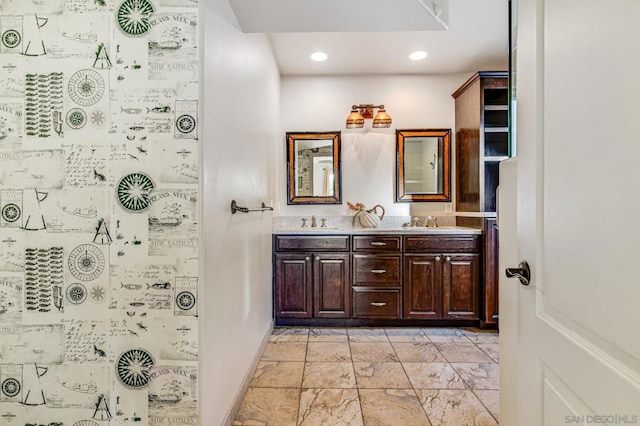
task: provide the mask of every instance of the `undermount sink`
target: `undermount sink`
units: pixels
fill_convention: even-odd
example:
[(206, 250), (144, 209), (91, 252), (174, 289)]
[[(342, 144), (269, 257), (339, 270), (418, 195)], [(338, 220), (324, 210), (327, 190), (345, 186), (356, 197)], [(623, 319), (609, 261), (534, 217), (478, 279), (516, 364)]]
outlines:
[(338, 227), (326, 226), (324, 227), (301, 227), (298, 229), (305, 230), (315, 230), (319, 231), (326, 230), (333, 230), (344, 229), (346, 230), (351, 228)]

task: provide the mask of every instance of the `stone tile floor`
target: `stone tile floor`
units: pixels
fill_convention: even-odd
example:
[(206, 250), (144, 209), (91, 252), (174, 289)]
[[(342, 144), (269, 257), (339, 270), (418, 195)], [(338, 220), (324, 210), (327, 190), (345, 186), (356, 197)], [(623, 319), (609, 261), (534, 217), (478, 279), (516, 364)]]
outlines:
[(397, 426), (425, 425), (480, 426), (498, 424), (498, 332), (467, 328), (317, 328), (279, 327), (274, 330), (233, 425), (303, 425), (334, 426), (338, 425)]

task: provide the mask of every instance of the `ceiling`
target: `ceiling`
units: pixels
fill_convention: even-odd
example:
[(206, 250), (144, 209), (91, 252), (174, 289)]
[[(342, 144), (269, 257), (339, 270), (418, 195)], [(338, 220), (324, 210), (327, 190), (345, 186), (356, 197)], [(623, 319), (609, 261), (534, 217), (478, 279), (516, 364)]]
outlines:
[[(506, 70), (508, 66), (508, 0), (339, 0), (341, 7), (333, 6), (332, 0), (229, 0), (243, 32), (268, 32), (281, 75), (353, 75), (461, 73), (482, 70)], [(314, 62), (309, 59), (310, 54), (318, 50), (326, 52), (330, 57), (324, 62)], [(428, 51), (428, 57), (421, 61), (410, 61), (407, 55), (416, 50)], [(359, 1), (378, 7), (364, 7), (359, 3), (355, 9), (344, 5), (356, 6)], [(412, 31), (400, 31), (406, 27)], [(318, 10), (318, 4), (325, 5)], [(304, 28), (313, 29), (308, 33)]]

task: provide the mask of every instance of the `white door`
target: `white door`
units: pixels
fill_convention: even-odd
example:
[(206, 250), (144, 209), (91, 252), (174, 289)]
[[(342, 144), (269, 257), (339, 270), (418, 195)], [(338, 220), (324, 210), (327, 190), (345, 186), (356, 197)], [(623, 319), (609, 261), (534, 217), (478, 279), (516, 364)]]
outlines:
[(500, 374), (517, 376), (517, 389), (500, 389), (505, 402), (510, 391), (516, 394), (516, 420), (501, 417), (501, 423), (509, 426), (583, 424), (640, 424), (640, 168), (640, 47), (640, 0), (518, 0), (517, 95), (517, 253), (520, 260), (528, 260), (532, 273), (531, 285), (525, 287), (514, 279), (501, 279), (501, 293), (505, 286), (517, 287), (517, 308), (500, 312), (501, 325), (517, 323), (517, 332), (504, 336), (502, 348), (517, 343), (515, 362), (506, 364)]

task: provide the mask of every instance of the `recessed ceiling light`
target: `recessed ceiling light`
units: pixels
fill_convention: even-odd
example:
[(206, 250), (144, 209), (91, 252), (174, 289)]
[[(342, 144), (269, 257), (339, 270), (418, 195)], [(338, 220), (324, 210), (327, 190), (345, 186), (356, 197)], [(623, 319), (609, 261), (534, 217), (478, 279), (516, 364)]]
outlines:
[(319, 51), (312, 53), (310, 57), (313, 61), (320, 62), (325, 61), (328, 57), (328, 56), (325, 52)]
[(416, 61), (425, 59), (428, 55), (427, 52), (423, 51), (415, 51), (409, 55), (409, 58), (412, 60)]

